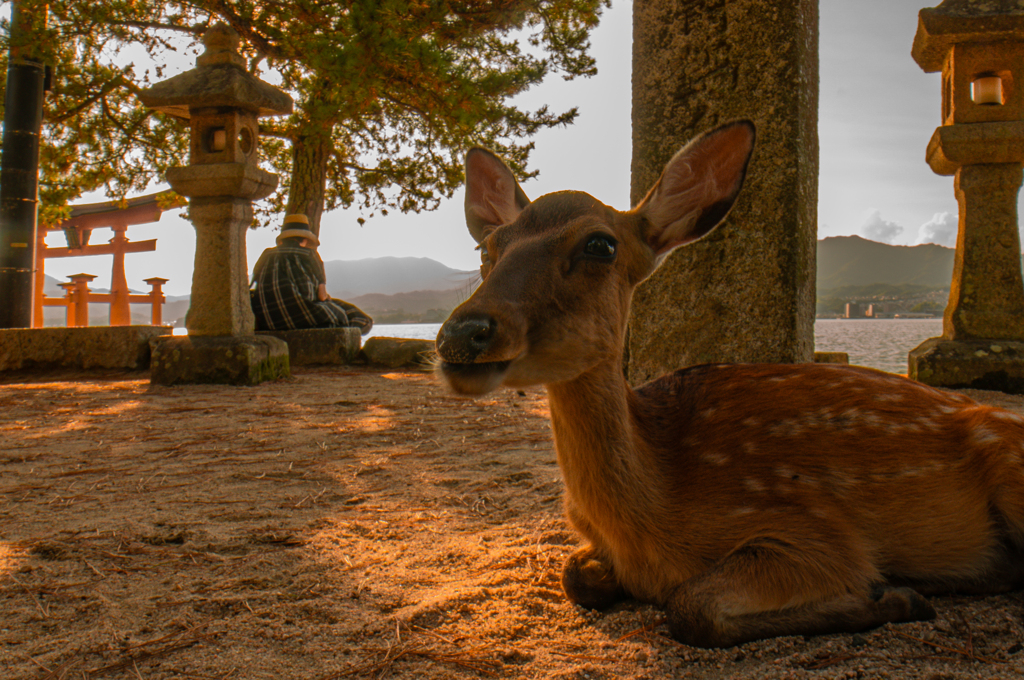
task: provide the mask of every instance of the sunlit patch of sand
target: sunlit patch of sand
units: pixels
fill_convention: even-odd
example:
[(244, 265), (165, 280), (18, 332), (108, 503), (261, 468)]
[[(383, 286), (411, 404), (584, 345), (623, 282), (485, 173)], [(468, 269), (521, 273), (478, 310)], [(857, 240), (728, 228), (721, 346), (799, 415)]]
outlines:
[(125, 401), (100, 409), (92, 411), (92, 415), (119, 415), (140, 408), (143, 404), (139, 401)]
[(390, 380), (400, 380), (404, 381), (429, 379), (429, 376), (422, 373), (400, 373), (396, 372), (394, 373), (388, 373), (380, 375), (382, 378)]
[(53, 429), (53, 432), (65, 432), (89, 429), (95, 427), (93, 424), (87, 421), (79, 420), (72, 420), (61, 427)]
[(12, 543), (0, 542), (0, 578), (15, 573), (18, 567), (24, 559), (25, 554), (25, 550), (15, 547)]
[(394, 413), (392, 410), (378, 405), (370, 405), (366, 416), (353, 420), (344, 422), (343, 429), (348, 431), (355, 430), (361, 430), (367, 432), (378, 432), (394, 428), (395, 424), (393, 417)]
[(533, 415), (541, 417), (546, 419), (550, 419), (550, 411), (545, 402), (545, 405), (527, 409), (527, 412)]
[(106, 392), (122, 394), (128, 391), (145, 391), (149, 386), (149, 379), (113, 382), (74, 382), (68, 381), (60, 382), (9, 384), (3, 386), (5, 390), (17, 392), (32, 392), (49, 393), (54, 392), (66, 394), (71, 393), (92, 394)]

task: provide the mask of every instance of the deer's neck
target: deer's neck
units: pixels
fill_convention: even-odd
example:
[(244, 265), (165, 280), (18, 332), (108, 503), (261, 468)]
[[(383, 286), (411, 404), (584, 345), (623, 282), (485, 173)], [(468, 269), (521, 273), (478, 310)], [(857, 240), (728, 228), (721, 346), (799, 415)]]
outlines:
[(598, 366), (572, 381), (547, 385), (552, 424), (559, 464), (562, 470), (570, 502), (590, 518), (614, 508), (643, 516), (645, 503), (652, 500), (650, 455), (637, 427), (637, 397), (627, 384), (617, 361)]

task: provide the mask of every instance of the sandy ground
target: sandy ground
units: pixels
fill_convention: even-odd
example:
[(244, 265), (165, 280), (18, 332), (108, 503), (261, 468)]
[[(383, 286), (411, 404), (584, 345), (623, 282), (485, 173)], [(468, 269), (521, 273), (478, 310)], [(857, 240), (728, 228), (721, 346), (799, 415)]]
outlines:
[[(561, 480), (554, 459), (543, 391), (504, 391), (475, 402), (452, 397), (428, 374), (322, 369), (299, 371), (293, 379), (249, 388), (212, 386), (150, 387), (146, 375), (6, 377), (0, 389), (0, 678), (24, 678), (567, 678), (1008, 678), (1024, 675), (1024, 595), (936, 598), (937, 621), (886, 627), (858, 635), (783, 638), (714, 651), (688, 648), (669, 639), (659, 610), (632, 602), (603, 613), (583, 611), (564, 600), (558, 581), (561, 561), (578, 543), (561, 516)], [(1021, 399), (972, 393), (1022, 412)]]

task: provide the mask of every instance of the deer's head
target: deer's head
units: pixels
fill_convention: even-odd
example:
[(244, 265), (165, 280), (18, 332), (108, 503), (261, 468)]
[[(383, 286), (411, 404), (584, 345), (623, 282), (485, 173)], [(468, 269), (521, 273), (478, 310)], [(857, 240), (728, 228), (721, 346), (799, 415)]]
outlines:
[(436, 338), (440, 372), (457, 393), (483, 394), (503, 384), (514, 387), (572, 380), (602, 362), (620, 361), (632, 290), (676, 247), (695, 241), (713, 230), (730, 210), (741, 187), (755, 139), (754, 124), (744, 120), (725, 125), (692, 141), (675, 155), (642, 202), (633, 211), (618, 212), (585, 193), (573, 191), (555, 192), (530, 202), (507, 166), (495, 155), (481, 148), (470, 149), (466, 159), (467, 188), (465, 205), (468, 229), (480, 246), (482, 283), (475, 293), (452, 313)]

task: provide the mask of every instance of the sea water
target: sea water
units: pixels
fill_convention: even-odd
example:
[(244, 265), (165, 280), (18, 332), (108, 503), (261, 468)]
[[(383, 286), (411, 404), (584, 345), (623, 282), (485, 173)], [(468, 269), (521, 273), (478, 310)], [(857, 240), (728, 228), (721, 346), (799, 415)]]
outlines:
[(375, 324), (367, 335), (363, 336), (363, 342), (372, 337), (388, 337), (412, 339), (435, 340), (442, 324), (438, 323), (431, 324), (399, 324), (383, 325)]
[[(837, 319), (818, 319), (815, 325), (815, 349), (819, 351), (836, 352), (847, 352), (851, 363), (901, 374), (907, 374), (907, 353), (927, 338), (942, 335), (942, 319), (930, 319), (863, 319), (859, 320)], [(397, 324), (393, 325), (375, 325), (365, 339), (376, 336), (434, 340), (442, 324)]]
[(908, 353), (926, 339), (939, 336), (942, 332), (942, 318), (927, 319), (818, 319), (815, 324), (815, 347), (816, 351), (847, 352), (851, 364), (866, 366), (904, 375), (908, 372)]

